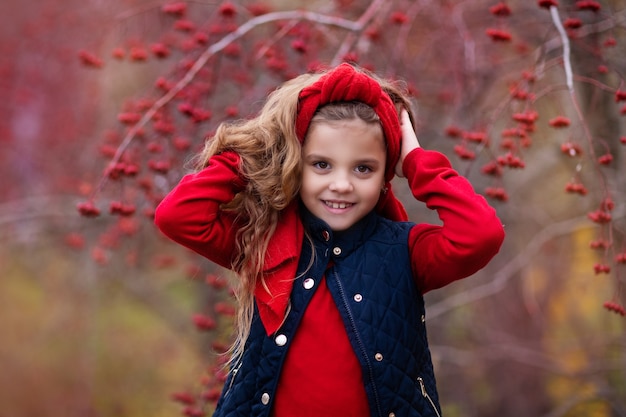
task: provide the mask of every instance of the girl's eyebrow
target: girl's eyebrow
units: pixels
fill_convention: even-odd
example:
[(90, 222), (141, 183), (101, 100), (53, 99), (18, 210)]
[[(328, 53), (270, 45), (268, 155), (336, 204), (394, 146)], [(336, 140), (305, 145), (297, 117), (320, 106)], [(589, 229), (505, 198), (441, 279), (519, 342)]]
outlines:
[(304, 159), (309, 160), (323, 160), (330, 159), (327, 155), (323, 155), (312, 153), (310, 154), (306, 154), (304, 155)]
[[(354, 160), (354, 165), (363, 165), (376, 166), (376, 167), (380, 165), (381, 161), (375, 158), (365, 158), (361, 159)], [(332, 157), (315, 153), (305, 154), (303, 159), (307, 161), (315, 161), (322, 160), (326, 161), (328, 160), (332, 160)]]
[(357, 164), (370, 165), (379, 165), (381, 161), (377, 159), (364, 159), (360, 160), (357, 160), (356, 162)]

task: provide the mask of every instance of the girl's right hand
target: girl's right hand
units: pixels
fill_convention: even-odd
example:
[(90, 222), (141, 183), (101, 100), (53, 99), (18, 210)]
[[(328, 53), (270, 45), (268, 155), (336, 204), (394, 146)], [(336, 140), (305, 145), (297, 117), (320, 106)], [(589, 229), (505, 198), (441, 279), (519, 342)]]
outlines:
[(400, 177), (404, 177), (403, 169), (402, 168), (405, 157), (413, 150), (420, 147), (420, 145), (413, 127), (408, 113), (406, 109), (402, 109), (400, 116), (401, 130), (402, 135), (401, 150), (401, 154), (395, 169), (396, 174)]

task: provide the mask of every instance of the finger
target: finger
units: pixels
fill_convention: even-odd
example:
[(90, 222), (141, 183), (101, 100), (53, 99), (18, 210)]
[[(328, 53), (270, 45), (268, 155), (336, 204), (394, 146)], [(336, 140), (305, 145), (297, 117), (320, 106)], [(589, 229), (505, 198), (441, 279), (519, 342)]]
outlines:
[(406, 151), (405, 154), (414, 148), (420, 146), (411, 119), (407, 110), (403, 109), (401, 113), (401, 131), (402, 135), (403, 151)]
[(407, 121), (410, 125), (410, 118), (408, 112), (404, 107), (401, 111), (400, 118), (401, 116), (401, 122), (403, 125), (407, 123)]
[(411, 121), (410, 117), (406, 109), (403, 109), (400, 116), (401, 126), (403, 137), (407, 137), (409, 135), (413, 136), (414, 135), (415, 135)]

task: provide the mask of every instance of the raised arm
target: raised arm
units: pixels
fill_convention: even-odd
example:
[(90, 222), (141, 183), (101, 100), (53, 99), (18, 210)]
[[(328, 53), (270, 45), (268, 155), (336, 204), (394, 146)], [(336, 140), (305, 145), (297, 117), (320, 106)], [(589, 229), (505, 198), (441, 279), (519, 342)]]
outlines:
[(199, 172), (184, 176), (177, 186), (162, 200), (155, 212), (155, 224), (168, 237), (178, 243), (204, 256), (219, 265), (230, 268), (236, 250), (235, 239), (236, 232), (235, 217), (233, 213), (221, 210), (222, 205), (231, 201), (237, 193), (244, 189), (245, 183), (239, 172), (239, 156), (231, 151), (212, 156), (206, 168)]
[(423, 293), (446, 285), (454, 281), (471, 275), (486, 265), (499, 250), (504, 238), (503, 227), (494, 210), (483, 197), (475, 193), (471, 184), (451, 167), (449, 161), (443, 154), (433, 151), (427, 151), (420, 148), (411, 152), (404, 161), (404, 170), (415, 198), (425, 203), (429, 209), (436, 210), (443, 225), (418, 224), (411, 231), (409, 240), (413, 269), (418, 285)]
[(402, 144), (401, 157), (396, 170), (398, 175), (407, 177), (410, 187), (415, 198), (425, 203), (429, 209), (436, 210), (443, 225), (418, 224), (411, 231), (409, 238), (413, 272), (418, 286), (423, 293), (442, 287), (454, 281), (471, 275), (486, 265), (499, 250), (504, 238), (503, 227), (494, 210), (481, 195), (476, 194), (470, 183), (452, 168), (449, 161), (443, 154), (433, 151), (427, 151), (421, 148), (406, 111), (401, 113)]

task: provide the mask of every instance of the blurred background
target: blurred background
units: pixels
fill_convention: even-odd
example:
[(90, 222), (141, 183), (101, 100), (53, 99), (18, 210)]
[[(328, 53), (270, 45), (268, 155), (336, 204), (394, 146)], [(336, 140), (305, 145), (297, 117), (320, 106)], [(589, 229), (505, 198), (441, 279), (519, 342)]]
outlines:
[[(426, 295), (429, 332), (444, 416), (626, 416), (625, 217), (626, 157), (626, 6), (623, 1), (440, 0), (228, 1), (80, 0), (2, 0), (0, 20), (0, 416), (134, 416), (209, 415), (224, 376), (222, 351), (228, 346), (233, 313), (232, 276), (161, 237), (152, 224), (153, 207), (191, 167), (192, 157), (221, 122), (254, 115), (270, 90), (298, 73), (345, 61), (356, 62), (386, 77), (402, 80), (413, 94), (421, 146), (442, 151), (496, 208), (508, 232), (504, 247), (492, 262), (475, 276)], [(438, 222), (436, 216), (411, 199), (402, 180), (395, 185), (415, 222)]]

